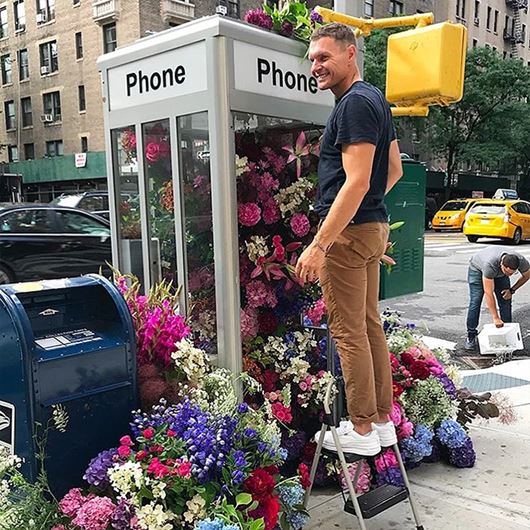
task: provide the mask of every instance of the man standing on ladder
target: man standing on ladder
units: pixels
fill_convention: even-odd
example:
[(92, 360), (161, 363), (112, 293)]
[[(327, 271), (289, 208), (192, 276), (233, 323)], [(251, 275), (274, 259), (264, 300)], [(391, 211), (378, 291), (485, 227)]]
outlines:
[[(336, 104), (329, 118), (323, 135), (318, 172), (319, 190), (315, 208), (321, 219), (320, 227), (313, 241), (300, 257), (296, 266), (296, 273), (304, 283), (319, 279), (328, 311), (328, 325), (338, 349), (344, 378), (348, 409), (351, 422), (342, 422), (337, 432), (344, 452), (373, 457), (380, 449), (397, 443), (395, 429), (388, 416), (392, 405), (392, 379), (388, 348), (380, 319), (378, 306), (380, 259), (385, 251), (389, 233), (387, 212), (383, 200), (385, 195), (402, 176), (401, 158), (389, 106), (383, 95), (378, 89), (362, 80), (356, 61), (357, 52), (355, 36), (349, 26), (333, 23), (320, 27), (312, 36), (309, 49), (312, 71), (321, 90), (331, 89), (336, 98)], [(324, 441), (324, 448), (335, 450), (332, 434), (328, 432)]]

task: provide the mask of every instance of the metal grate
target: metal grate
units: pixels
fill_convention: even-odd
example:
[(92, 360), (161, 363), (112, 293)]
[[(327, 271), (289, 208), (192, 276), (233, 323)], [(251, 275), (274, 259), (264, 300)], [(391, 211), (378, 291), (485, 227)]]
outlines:
[(475, 374), (463, 377), (463, 386), (466, 387), (473, 392), (482, 392), (516, 387), (521, 386), (530, 385), (530, 381), (503, 375), (493, 372), (482, 374)]

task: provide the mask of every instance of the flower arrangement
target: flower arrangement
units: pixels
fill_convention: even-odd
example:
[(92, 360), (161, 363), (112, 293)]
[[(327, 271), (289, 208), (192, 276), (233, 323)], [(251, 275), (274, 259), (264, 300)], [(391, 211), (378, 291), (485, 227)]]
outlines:
[[(301, 505), (308, 479), (307, 469), (302, 467), (294, 478), (285, 479), (280, 476), (279, 469), (287, 455), (280, 445), (280, 431), (275, 421), (266, 410), (256, 410), (243, 403), (237, 403), (229, 372), (221, 370), (219, 377), (227, 379), (224, 392), (210, 391), (214, 387), (203, 386), (200, 392), (173, 405), (163, 400), (148, 412), (135, 411), (131, 423), (131, 434), (122, 437), (117, 448), (102, 452), (90, 462), (84, 477), (90, 487), (89, 494), (78, 488), (71, 489), (58, 504), (62, 523), (53, 530), (145, 530), (204, 529), (273, 530), (279, 524), (301, 529), (309, 517)], [(225, 409), (228, 401), (233, 407), (224, 414), (213, 412)], [(210, 410), (205, 410), (201, 403), (210, 403)]]
[(292, 37), (308, 42), (312, 33), (317, 27), (323, 23), (322, 17), (315, 11), (311, 11), (307, 6), (305, 2), (292, 1), (283, 3), (282, 8), (276, 5), (272, 7), (264, 3), (262, 8), (250, 10), (246, 13), (244, 18), (246, 22), (274, 32), (286, 37)]

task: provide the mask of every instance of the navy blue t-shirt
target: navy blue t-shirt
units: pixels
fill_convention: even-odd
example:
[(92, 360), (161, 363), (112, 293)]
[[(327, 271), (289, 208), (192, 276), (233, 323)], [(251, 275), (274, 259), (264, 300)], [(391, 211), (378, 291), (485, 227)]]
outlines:
[(376, 146), (370, 180), (370, 187), (352, 221), (356, 224), (371, 222), (387, 222), (388, 215), (383, 201), (387, 184), (390, 142), (396, 138), (390, 108), (380, 90), (364, 81), (357, 81), (337, 100), (334, 108), (327, 122), (321, 144), (320, 156), (318, 169), (319, 185), (315, 209), (321, 218), (325, 218), (336, 196), (347, 178), (342, 164), (342, 145), (367, 142)]

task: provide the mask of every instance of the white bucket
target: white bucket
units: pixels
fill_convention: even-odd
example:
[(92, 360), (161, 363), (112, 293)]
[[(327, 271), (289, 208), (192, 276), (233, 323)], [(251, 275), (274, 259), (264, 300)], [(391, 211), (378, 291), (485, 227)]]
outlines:
[(510, 353), (514, 351), (523, 349), (523, 345), (519, 323), (505, 323), (503, 327), (498, 328), (493, 324), (488, 324), (484, 325), (482, 330), (478, 336), (480, 352), (483, 355), (488, 355)]

